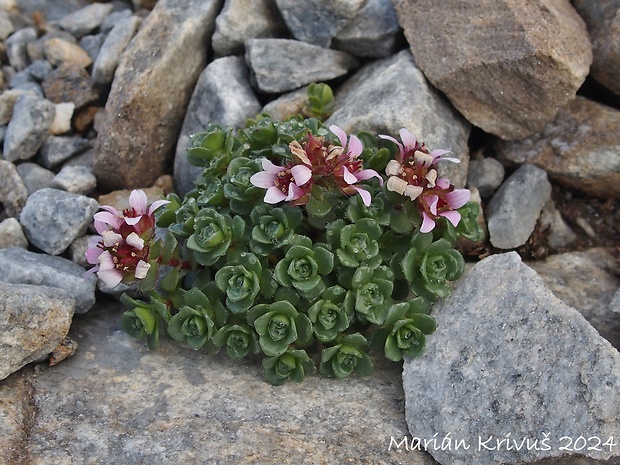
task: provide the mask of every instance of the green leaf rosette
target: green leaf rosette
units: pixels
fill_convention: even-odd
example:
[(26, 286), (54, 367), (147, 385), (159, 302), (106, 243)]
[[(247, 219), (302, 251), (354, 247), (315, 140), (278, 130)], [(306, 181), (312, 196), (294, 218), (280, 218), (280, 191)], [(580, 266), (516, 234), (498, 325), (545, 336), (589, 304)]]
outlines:
[(364, 349), (367, 345), (367, 339), (359, 333), (355, 333), (343, 337), (337, 345), (323, 349), (321, 357), (320, 371), (323, 376), (341, 379), (345, 378), (353, 373), (361, 377), (370, 375), (373, 371), (372, 361)]
[(296, 207), (285, 206), (275, 207), (268, 205), (258, 205), (252, 211), (250, 216), (252, 224), (255, 225), (252, 230), (250, 242), (250, 249), (255, 253), (262, 256), (268, 255), (280, 248), (289, 245), (293, 239), (295, 234), (295, 229), (299, 227), (303, 219), (303, 216), (300, 209)]
[(347, 291), (340, 286), (332, 286), (323, 292), (320, 299), (315, 302), (308, 310), (308, 315), (313, 324), (315, 334), (320, 342), (328, 342), (334, 340), (339, 333), (345, 330), (349, 327), (349, 318), (344, 303)]
[(381, 226), (373, 219), (363, 218), (352, 224), (347, 224), (342, 220), (338, 220), (331, 223), (327, 226), (326, 231), (328, 241), (336, 250), (336, 256), (341, 265), (347, 267), (356, 268), (363, 264), (373, 268), (379, 265), (381, 261), (379, 254), (380, 249), (378, 241), (383, 232)]
[(219, 348), (225, 346), (228, 355), (235, 360), (239, 360), (249, 354), (258, 354), (260, 350), (258, 340), (258, 336), (254, 330), (249, 326), (245, 324), (228, 324), (219, 329), (214, 335), (212, 339), (213, 344)]
[(186, 154), (189, 163), (196, 166), (203, 167), (205, 176), (218, 176), (224, 173), (233, 156), (233, 151), (237, 148), (238, 143), (232, 132), (232, 129), (225, 130), (216, 126), (211, 126), (207, 131), (193, 135), (191, 139), (191, 147), (187, 149)]
[(382, 324), (393, 301), (392, 297), (392, 293), (394, 289), (394, 280), (393, 273), (385, 266), (381, 266), (373, 270), (365, 265), (355, 271), (351, 281), (351, 288), (347, 294), (345, 302), (348, 311), (354, 311), (360, 320), (376, 324)]
[(401, 260), (400, 265), (405, 278), (409, 283), (412, 291), (415, 295), (424, 297), (431, 301), (435, 301), (437, 297), (444, 298), (451, 292), (451, 287), (448, 282), (456, 280), (462, 275), (464, 268), (464, 259), (458, 251), (452, 248), (452, 244), (448, 240), (441, 238), (433, 242), (433, 233), (424, 233), (416, 232), (412, 238), (410, 249)]
[(277, 264), (274, 271), (274, 277), (283, 287), (293, 287), (299, 292), (301, 296), (309, 300), (313, 300), (325, 289), (325, 285), (321, 277), (330, 274), (333, 269), (334, 263), (334, 255), (321, 245), (313, 245), (308, 238), (307, 245), (294, 245), (288, 250), (286, 254)]
[(194, 224), (195, 216), (199, 213), (200, 209), (195, 198), (187, 196), (180, 208), (176, 210), (174, 222), (169, 225), (170, 232), (177, 236), (186, 238), (192, 235), (194, 231)]
[(120, 299), (124, 304), (133, 309), (123, 313), (121, 317), (121, 326), (126, 333), (139, 340), (147, 337), (147, 345), (150, 350), (157, 350), (159, 339), (159, 317), (165, 320), (169, 317), (168, 309), (164, 303), (156, 300), (149, 304), (142, 301), (131, 298), (127, 294), (123, 294)]
[(274, 386), (283, 385), (287, 380), (292, 380), (296, 382), (300, 382), (304, 380), (306, 375), (312, 375), (316, 370), (314, 362), (304, 350), (294, 350), (290, 349), (278, 356), (269, 357), (264, 359), (262, 363), (265, 370), (265, 376), (267, 381)]
[[(383, 327), (374, 333), (371, 340), (371, 346), (377, 350), (383, 351), (386, 358), (392, 361), (400, 361), (404, 356), (413, 357), (418, 356), (423, 352), (426, 341), (426, 336), (434, 332), (437, 324), (432, 316), (418, 312), (416, 300), (424, 298), (418, 297), (412, 301), (395, 304), (390, 308)], [(428, 301), (423, 301), (423, 307), (428, 308)]]
[(232, 218), (228, 215), (223, 215), (219, 213), (211, 207), (201, 209), (194, 219), (194, 231), (187, 241), (187, 247), (195, 252), (194, 256), (197, 262), (203, 265), (208, 266), (213, 265), (218, 259), (226, 254), (233, 241), (238, 241), (242, 238), (245, 227), (245, 223), (240, 215)]
[(226, 199), (221, 179), (215, 176), (209, 175), (205, 176), (200, 176), (196, 182), (198, 186), (196, 201), (200, 207), (205, 207), (209, 206), (214, 207), (221, 206), (226, 204)]
[(226, 296), (226, 307), (233, 313), (242, 313), (249, 309), (253, 304), (261, 289), (261, 282), (262, 266), (258, 258), (253, 253), (241, 253), (239, 256), (239, 264), (226, 266), (220, 269), (215, 275), (215, 281), (218, 287)]
[(261, 162), (256, 159), (250, 159), (246, 157), (237, 157), (232, 160), (229, 165), (227, 171), (227, 180), (223, 186), (223, 192), (230, 202), (230, 209), (234, 212), (240, 214), (249, 214), (254, 206), (264, 195), (264, 190), (255, 186), (250, 182), (250, 178), (255, 174), (262, 171)]
[(259, 343), (261, 348), (266, 355), (274, 357), (281, 355), (286, 352), (290, 344), (297, 342), (303, 344), (309, 341), (312, 335), (312, 323), (306, 315), (298, 312), (287, 300), (270, 304), (261, 304), (257, 305), (248, 311), (247, 318), (248, 323), (254, 327), (259, 336)]
[(373, 196), (369, 206), (365, 205), (361, 196), (357, 195), (350, 198), (350, 204), (346, 210), (346, 215), (351, 223), (355, 223), (360, 220), (366, 218), (375, 220), (379, 224), (383, 226), (389, 225), (391, 207), (387, 202), (385, 198), (379, 195)]

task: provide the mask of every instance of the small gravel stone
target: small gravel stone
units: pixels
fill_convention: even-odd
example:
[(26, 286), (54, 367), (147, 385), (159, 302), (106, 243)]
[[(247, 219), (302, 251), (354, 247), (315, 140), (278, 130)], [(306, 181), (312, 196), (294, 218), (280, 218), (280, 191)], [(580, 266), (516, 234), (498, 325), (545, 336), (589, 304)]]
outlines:
[(37, 41), (37, 33), (35, 27), (29, 27), (17, 31), (5, 40), (7, 56), (10, 64), (16, 71), (20, 71), (26, 68), (30, 63), (27, 48), (27, 44)]
[(97, 182), (90, 166), (64, 166), (52, 181), (51, 187), (61, 189), (69, 192), (81, 194), (87, 194), (91, 192), (96, 188)]
[(14, 164), (11, 162), (0, 159), (0, 184), (0, 202), (3, 206), (8, 216), (13, 217), (18, 217), (28, 197), (28, 192)]
[(28, 244), (27, 238), (25, 236), (22, 228), (17, 219), (11, 217), (0, 222), (0, 249), (12, 247), (27, 248)]
[(8, 125), (7, 131), (4, 142), (4, 158), (10, 161), (25, 160), (33, 157), (44, 142), (47, 136), (55, 115), (55, 108), (54, 104), (45, 99), (35, 96), (25, 94), (18, 97), (13, 109), (13, 115)]
[(10, 17), (6, 11), (0, 8), (0, 40), (4, 40), (8, 38), (14, 31), (14, 26), (12, 22)]
[(74, 239), (83, 235), (92, 221), (92, 217), (99, 207), (98, 201), (85, 196), (51, 188), (44, 188), (33, 193), (28, 199), (20, 215), (20, 222), (31, 244), (51, 255), (57, 255), (65, 251)]
[(71, 261), (76, 264), (80, 266), (86, 268), (90, 268), (94, 266), (88, 263), (85, 254), (89, 244), (90, 239), (99, 236), (93, 235), (85, 235), (74, 240), (69, 247), (69, 256)]
[(28, 95), (37, 96), (34, 92), (26, 90), (20, 89), (12, 89), (4, 91), (0, 95), (0, 125), (7, 125), (11, 119), (13, 114), (14, 106), (19, 96), (24, 95)]
[(545, 235), (549, 246), (553, 249), (557, 250), (566, 247), (576, 240), (577, 236), (564, 219), (556, 207), (553, 200), (549, 200), (545, 205), (542, 210), (539, 221), (540, 225), (543, 230), (548, 229)]
[(114, 28), (117, 23), (123, 20), (132, 16), (132, 10), (127, 8), (125, 9), (111, 12), (104, 20), (101, 24), (99, 28), (100, 33), (107, 34)]
[(22, 179), (23, 182), (27, 189), (29, 195), (31, 195), (38, 190), (46, 187), (50, 187), (52, 181), (55, 176), (55, 173), (35, 163), (26, 162), (17, 165), (17, 170)]
[(89, 73), (80, 65), (63, 64), (53, 71), (42, 83), (42, 85), (46, 98), (55, 103), (72, 102), (75, 104), (75, 108), (78, 109), (97, 100), (99, 96), (92, 79)]
[(71, 131), (71, 123), (75, 108), (75, 104), (71, 102), (62, 103), (56, 104), (55, 116), (49, 131), (53, 135), (58, 135), (65, 134)]
[(38, 163), (47, 168), (52, 169), (56, 167), (72, 157), (88, 149), (91, 145), (90, 141), (81, 137), (69, 136), (49, 136), (42, 145), (37, 159)]
[(489, 199), (501, 184), (505, 175), (505, 170), (502, 164), (494, 158), (484, 158), (482, 159), (473, 159), (469, 162), (467, 182), (468, 186), (474, 186), (478, 188), (481, 198), (485, 200)]
[(24, 70), (29, 73), (36, 79), (40, 82), (42, 81), (52, 72), (53, 68), (51, 64), (46, 60), (41, 59), (39, 60), (35, 60)]
[(92, 74), (93, 79), (96, 83), (105, 84), (111, 83), (122, 53), (139, 28), (142, 20), (136, 16), (128, 16), (130, 17), (120, 19), (114, 26), (103, 43), (93, 67)]
[(15, 73), (11, 78), (9, 82), (9, 88), (13, 89), (16, 88), (22, 88), (27, 87), (28, 84), (38, 84), (38, 82), (27, 70), (23, 70)]
[(85, 51), (78, 45), (73, 44), (59, 38), (53, 38), (46, 41), (44, 45), (45, 55), (52, 66), (57, 67), (63, 64), (70, 64), (78, 65), (85, 68), (92, 64), (92, 60), (86, 51)]
[(57, 24), (63, 29), (78, 37), (85, 35), (97, 29), (111, 12), (113, 8), (112, 3), (93, 3), (71, 13), (65, 16)]
[(106, 35), (101, 33), (94, 35), (87, 35), (82, 37), (79, 42), (80, 47), (88, 53), (93, 62), (95, 62), (99, 53), (101, 47), (105, 39)]

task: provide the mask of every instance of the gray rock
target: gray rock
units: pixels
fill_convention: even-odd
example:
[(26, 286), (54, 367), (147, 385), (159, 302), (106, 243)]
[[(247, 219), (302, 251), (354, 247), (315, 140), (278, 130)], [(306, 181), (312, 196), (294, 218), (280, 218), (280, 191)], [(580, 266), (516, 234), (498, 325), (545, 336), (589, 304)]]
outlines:
[(0, 159), (0, 178), (3, 182), (0, 182), (0, 202), (3, 206), (8, 216), (13, 217), (18, 217), (28, 197), (28, 191), (14, 164), (8, 161)]
[(175, 147), (184, 115), (197, 79), (206, 64), (207, 47), (213, 31), (215, 18), (221, 6), (221, 0), (160, 0), (142, 23), (141, 28), (124, 52), (116, 72), (106, 105), (106, 116), (99, 128), (99, 136), (95, 147), (94, 170), (101, 188), (105, 190), (149, 186), (166, 171), (173, 160)]
[(93, 173), (91, 167), (83, 165), (82, 166), (76, 165), (78, 166), (66, 166), (62, 168), (52, 181), (51, 187), (74, 193), (83, 194), (85, 195), (90, 193), (96, 188), (97, 182), (96, 178)]
[(98, 28), (107, 16), (113, 10), (113, 5), (108, 3), (93, 3), (69, 14), (65, 16), (57, 22), (58, 26), (77, 37), (80, 37), (89, 33)]
[(51, 135), (59, 135), (68, 133), (72, 130), (71, 124), (75, 108), (75, 104), (72, 102), (65, 102), (63, 103), (59, 103), (55, 105), (55, 116), (49, 131)]
[(620, 313), (620, 288), (619, 288), (614, 295), (612, 299), (609, 304), (609, 309), (617, 314)]
[(52, 65), (46, 60), (34, 60), (24, 71), (28, 72), (32, 76), (39, 82), (43, 81), (53, 70)]
[(36, 96), (36, 93), (27, 90), (19, 89), (9, 89), (11, 90), (6, 90), (0, 94), (0, 124), (5, 125), (9, 123), (12, 117), (15, 103), (20, 95), (27, 95)]
[(24, 91), (42, 98), (45, 96), (40, 85), (36, 82), (31, 82), (25, 81), (20, 83), (16, 87), (15, 85), (14, 89), (18, 89)]
[(256, 116), (260, 109), (260, 105), (249, 84), (248, 69), (241, 57), (232, 56), (218, 59), (209, 64), (201, 74), (195, 88), (187, 110), (177, 145), (174, 169), (174, 181), (177, 192), (182, 196), (194, 187), (193, 183), (197, 175), (201, 173), (202, 169), (189, 164), (185, 156), (186, 149), (191, 145), (190, 136), (207, 129), (209, 123), (218, 124), (224, 126), (243, 127), (247, 119)]
[(35, 27), (28, 27), (15, 32), (5, 40), (6, 49), (6, 53), (10, 64), (16, 71), (20, 71), (26, 68), (30, 63), (27, 50), (27, 44), (35, 42), (37, 39), (37, 33)]
[(460, 164), (444, 162), (440, 165), (441, 175), (448, 177), (457, 187), (464, 187), (466, 180), (469, 151), (467, 143), (471, 126), (428, 84), (421, 71), (416, 66), (410, 53), (404, 51), (392, 57), (378, 61), (361, 69), (358, 73), (348, 80), (336, 95), (335, 111), (326, 121), (326, 125), (337, 124), (347, 132), (367, 131), (371, 133), (392, 135), (397, 138), (400, 129), (405, 128), (412, 132), (431, 149), (445, 149), (461, 160)]
[(23, 232), (22, 228), (17, 219), (11, 217), (0, 222), (0, 249), (12, 247), (19, 247), (24, 249), (28, 247), (28, 242)]
[(90, 149), (82, 153), (71, 158), (64, 163), (63, 162), (63, 167), (68, 166), (87, 166), (92, 168), (93, 164), (94, 150)]
[(215, 30), (212, 40), (212, 46), (215, 53), (221, 56), (243, 54), (246, 40), (256, 38), (281, 37), (286, 29), (275, 4), (275, 0), (227, 0), (221, 12), (217, 17), (215, 23)]
[(275, 119), (283, 120), (295, 115), (302, 113), (307, 101), (307, 86), (302, 88), (289, 92), (274, 100), (268, 103), (261, 109), (260, 113), (266, 113)]
[(504, 179), (505, 173), (504, 166), (495, 158), (470, 159), (467, 176), (467, 186), (474, 186), (479, 190), (481, 198), (485, 200), (489, 199), (501, 184)]
[(84, 235), (88, 226), (92, 221), (92, 217), (99, 207), (98, 202), (92, 198), (51, 188), (45, 188), (37, 191), (29, 197), (20, 215), (20, 222), (31, 244), (51, 255), (57, 255), (61, 253), (78, 237)]
[(540, 226), (545, 233), (545, 237), (549, 246), (555, 250), (565, 248), (576, 240), (577, 236), (566, 222), (552, 200), (549, 200), (542, 209), (539, 221)]
[(12, 21), (7, 11), (3, 10), (0, 10), (0, 40), (4, 41), (13, 33), (15, 29)]
[(9, 375), (29, 363), (43, 358), (52, 352), (64, 338), (69, 331), (74, 311), (74, 300), (68, 293), (50, 287), (26, 285), (16, 285), (0, 283), (0, 379), (4, 379)]
[(84, 268), (89, 269), (93, 267), (93, 265), (87, 262), (85, 254), (88, 248), (90, 239), (94, 237), (99, 237), (101, 236), (89, 235), (85, 235), (74, 240), (69, 247), (69, 256), (71, 261), (76, 264)]
[(80, 47), (85, 50), (94, 63), (96, 60), (102, 45), (107, 35), (101, 33), (94, 35), (86, 35), (81, 38), (79, 42)]
[(55, 37), (49, 39), (44, 42), (44, 51), (46, 59), (55, 67), (57, 67), (63, 64), (73, 65), (78, 65), (85, 68), (92, 64), (92, 60), (86, 51), (84, 50), (78, 45), (60, 38)]
[(93, 65), (92, 76), (95, 83), (103, 84), (107, 84), (111, 83), (118, 65), (121, 55), (137, 31), (143, 19), (136, 16), (128, 16), (130, 17), (120, 19), (114, 26), (103, 43), (96, 60)]
[[(571, 437), (574, 442), (579, 436), (607, 438), (620, 434), (620, 398), (616, 394), (616, 387), (620, 381), (620, 355), (578, 312), (555, 297), (533, 270), (522, 264), (518, 255), (513, 252), (492, 256), (480, 262), (456, 285), (452, 295), (434, 307), (433, 312), (439, 329), (429, 338), (426, 350), (419, 358), (405, 361), (403, 372), (407, 420), (412, 437), (431, 440), (429, 451), (440, 463), (485, 465), (527, 463), (549, 458), (570, 458), (573, 454), (598, 459), (606, 459), (619, 452), (602, 447), (598, 450), (561, 451), (568, 441), (561, 436)], [(440, 442), (447, 437), (453, 441), (450, 448), (433, 448), (432, 441), (435, 436)], [(470, 449), (455, 448), (455, 440), (463, 441)]]
[(554, 120), (548, 123), (541, 132), (520, 141), (500, 142), (496, 143), (497, 157), (501, 160), (505, 160), (514, 163), (531, 163), (547, 171), (551, 179), (564, 185), (598, 197), (620, 199), (620, 134), (617, 130), (620, 125), (620, 110), (578, 96), (558, 112)]
[(55, 103), (71, 102), (75, 104), (75, 108), (78, 109), (96, 101), (100, 97), (90, 75), (84, 68), (76, 64), (65, 64), (55, 69), (42, 83), (43, 90), (47, 99)]
[(55, 105), (51, 102), (45, 99), (35, 96), (25, 94), (19, 96), (16, 101), (13, 110), (13, 115), (8, 125), (7, 131), (4, 142), (4, 156), (7, 161), (26, 160), (32, 158), (41, 146), (45, 140), (54, 118), (55, 112)]
[(80, 137), (70, 136), (49, 136), (42, 145), (38, 156), (37, 157), (37, 162), (44, 167), (51, 169), (56, 167), (72, 157), (87, 150), (91, 145), (91, 141)]
[(550, 200), (551, 190), (551, 185), (548, 180), (546, 172), (530, 164), (525, 164), (511, 175), (502, 185), (489, 202), (486, 213), (491, 244), (495, 247), (503, 249), (509, 249), (518, 247), (524, 244), (533, 232), (543, 207)]
[(43, 0), (2, 0), (5, 2), (9, 1), (10, 2), (17, 1), (19, 4), (19, 9), (23, 15), (29, 18), (36, 12), (40, 12), (47, 21), (56, 21), (91, 2), (88, 0), (55, 0), (51, 1)]
[(27, 163), (22, 163), (17, 166), (17, 170), (22, 179), (23, 182), (27, 189), (29, 195), (40, 189), (51, 186), (51, 182), (55, 176), (55, 173), (38, 165), (39, 164), (26, 162)]
[(536, 271), (550, 290), (565, 303), (579, 311), (597, 331), (615, 347), (620, 349), (620, 320), (617, 314), (610, 312), (609, 307), (620, 284), (620, 266), (616, 263), (613, 250), (602, 248), (595, 248), (584, 251), (564, 253), (550, 256), (543, 260), (526, 263)]
[(25, 68), (25, 70), (17, 72), (12, 76), (9, 82), (9, 88), (11, 89), (28, 87), (29, 84), (38, 84), (38, 82), (33, 75), (28, 72)]
[(393, 53), (396, 46), (398, 34), (401, 30), (395, 10), (390, 0), (368, 0), (365, 5), (356, 15), (333, 39), (333, 47), (359, 57), (382, 58), (387, 57)]
[(558, 109), (573, 99), (587, 76), (592, 59), (591, 45), (585, 24), (567, 0), (548, 2), (540, 0), (483, 0), (465, 3), (458, 0), (443, 0), (440, 15), (435, 0), (394, 0), (394, 4), (417, 64), (432, 84), (446, 95), (455, 107), (473, 124), (504, 139), (511, 140), (521, 139), (538, 131), (555, 116)]
[(246, 60), (252, 71), (252, 77), (260, 91), (268, 93), (279, 93), (295, 89), (314, 82), (325, 81), (342, 76), (358, 66), (358, 61), (350, 55), (343, 52), (328, 49), (298, 41), (286, 39), (252, 39), (246, 42)]
[(593, 61), (590, 72), (595, 79), (613, 92), (620, 95), (620, 3), (616, 0), (593, 2), (585, 0), (574, 0), (572, 3), (588, 26), (593, 45)]
[(99, 31), (104, 34), (108, 34), (115, 26), (119, 22), (128, 18), (132, 16), (132, 10), (128, 8), (125, 8), (120, 10), (114, 11), (107, 16), (99, 27)]
[(75, 299), (75, 313), (86, 313), (95, 303), (95, 290), (97, 279), (94, 275), (85, 278), (85, 269), (65, 258), (30, 252), (21, 248), (14, 247), (0, 250), (0, 282), (15, 284), (24, 284), (48, 286), (66, 292)]
[[(74, 457), (87, 457), (95, 464), (240, 464), (245, 463), (295, 465), (338, 464), (350, 463), (386, 465), (437, 465), (427, 453), (388, 450), (391, 437), (402, 438), (407, 432), (403, 409), (403, 395), (398, 364), (377, 363), (375, 375), (366, 378), (338, 380), (309, 377), (303, 383), (272, 387), (263, 381), (260, 360), (252, 359), (235, 362), (225, 355), (211, 356), (185, 348), (164, 338), (157, 352), (149, 352), (143, 342), (136, 342), (119, 329), (120, 304), (98, 304), (89, 314), (75, 316), (69, 335), (79, 343), (79, 350), (71, 359), (52, 368), (38, 366), (35, 374), (28, 368), (3, 382), (3, 394), (7, 398), (0, 406), (8, 414), (0, 416), (0, 424), (7, 425), (7, 434), (0, 435), (3, 453), (17, 463), (32, 463), (31, 457), (40, 457), (33, 465), (72, 463)], [(31, 432), (28, 440), (20, 443), (24, 428)]]
[(353, 19), (366, 2), (366, 0), (308, 0), (301, 2), (294, 0), (275, 0), (278, 8), (291, 34), (298, 40), (322, 47), (329, 48), (332, 38)]

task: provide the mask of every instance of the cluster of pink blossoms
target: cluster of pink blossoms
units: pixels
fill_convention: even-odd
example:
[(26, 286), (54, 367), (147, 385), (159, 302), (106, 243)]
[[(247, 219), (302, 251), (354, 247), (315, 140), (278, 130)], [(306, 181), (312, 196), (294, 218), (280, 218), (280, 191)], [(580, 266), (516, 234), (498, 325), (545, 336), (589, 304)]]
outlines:
[(386, 186), (388, 190), (409, 197), (412, 201), (416, 201), (423, 221), (420, 231), (424, 233), (432, 231), (436, 224), (437, 217), (445, 217), (456, 227), (460, 221), (462, 216), (456, 210), (462, 207), (470, 200), (471, 192), (467, 189), (456, 189), (447, 178), (438, 178), (437, 163), (443, 160), (457, 163), (461, 163), (457, 158), (443, 157), (448, 151), (439, 149), (429, 152), (423, 143), (419, 143), (411, 132), (404, 128), (399, 131), (402, 143), (390, 136), (380, 135), (379, 137), (394, 142), (400, 150), (395, 159), (389, 162), (385, 171), (388, 178)]
[(140, 190), (133, 190), (130, 195), (129, 200), (130, 207), (121, 213), (111, 206), (100, 206), (104, 211), (96, 213), (94, 217), (94, 227), (100, 235), (91, 238), (86, 254), (87, 262), (96, 266), (90, 269), (88, 273), (96, 273), (108, 286), (113, 287), (122, 282), (131, 282), (145, 277), (150, 268), (149, 259), (149, 245), (155, 236), (155, 224), (154, 211), (170, 201), (163, 200), (156, 201), (149, 208), (146, 194)]
[(266, 159), (262, 160), (263, 171), (253, 175), (250, 180), (253, 185), (267, 190), (263, 202), (271, 204), (287, 201), (297, 205), (302, 205), (308, 202), (311, 189), (316, 184), (323, 185), (327, 187), (336, 186), (346, 195), (359, 194), (367, 207), (371, 202), (371, 195), (367, 190), (356, 184), (361, 181), (377, 177), (382, 186), (384, 180), (375, 170), (367, 169), (362, 169), (362, 161), (359, 157), (364, 149), (360, 139), (353, 135), (348, 138), (344, 130), (337, 126), (333, 125), (328, 129), (338, 137), (341, 145), (336, 147), (321, 137), (315, 137), (310, 134), (303, 142), (293, 141), (289, 145), (294, 160), (284, 166), (278, 166)]

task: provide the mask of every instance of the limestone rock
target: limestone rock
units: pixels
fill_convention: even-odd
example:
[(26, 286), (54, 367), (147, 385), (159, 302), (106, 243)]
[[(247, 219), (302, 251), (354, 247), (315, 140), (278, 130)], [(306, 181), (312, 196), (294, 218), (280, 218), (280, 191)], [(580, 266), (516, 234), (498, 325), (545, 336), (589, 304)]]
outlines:
[(330, 80), (344, 75), (358, 66), (358, 61), (350, 55), (339, 51), (328, 49), (298, 41), (286, 39), (252, 39), (246, 42), (246, 60), (252, 71), (252, 76), (259, 90), (268, 93), (279, 93), (295, 89), (311, 83)]
[(2, 181), (0, 184), (0, 204), (2, 204), (8, 216), (13, 217), (18, 217), (28, 197), (28, 191), (14, 164), (8, 161), (0, 159), (0, 178)]
[(142, 21), (138, 16), (129, 16), (118, 21), (114, 26), (107, 36), (100, 49), (96, 60), (93, 65), (92, 78), (97, 83), (109, 84), (113, 81), (114, 75), (123, 52), (137, 31)]
[(367, 0), (307, 0), (302, 2), (295, 0), (275, 0), (278, 8), (291, 34), (298, 40), (326, 48), (330, 46), (332, 38), (353, 19), (360, 9), (365, 5)]
[(92, 223), (92, 216), (98, 210), (99, 204), (94, 199), (81, 195), (50, 188), (43, 188), (30, 195), (20, 215), (20, 221), (30, 242), (34, 245), (50, 255), (57, 255), (65, 251), (72, 241), (85, 233), (88, 225)]
[(106, 117), (101, 125), (96, 144), (93, 169), (103, 190), (148, 186), (164, 173), (174, 154), (174, 149), (184, 113), (199, 75), (206, 65), (206, 46), (212, 34), (215, 17), (221, 6), (221, 0), (160, 0), (144, 21), (139, 31), (126, 49), (121, 58), (106, 106)]
[(0, 222), (0, 249), (13, 247), (28, 248), (28, 242), (17, 219), (10, 217)]
[(62, 17), (57, 23), (63, 29), (78, 37), (82, 36), (89, 33), (98, 28), (114, 7), (111, 3), (101, 3), (97, 2), (76, 10)]
[(440, 12), (434, 0), (395, 0), (394, 4), (417, 64), (436, 88), (443, 92), (460, 112), (473, 124), (504, 139), (520, 139), (538, 131), (555, 116), (558, 109), (572, 99), (588, 74), (592, 58), (591, 45), (585, 24), (567, 0), (488, 0), (473, 2), (443, 1)]
[(525, 164), (511, 175), (502, 185), (494, 195), (488, 205), (486, 213), (491, 244), (495, 247), (503, 249), (515, 248), (524, 245), (534, 230), (544, 205), (549, 201), (551, 194), (551, 185), (548, 180), (545, 171), (538, 168), (533, 165)]
[(51, 353), (54, 349), (64, 338), (68, 332), (74, 312), (74, 299), (66, 292), (45, 286), (19, 285), (0, 283), (0, 380), (29, 363), (40, 359)]
[(466, 180), (469, 151), (467, 143), (471, 126), (428, 84), (421, 71), (416, 66), (410, 53), (404, 51), (394, 56), (366, 66), (348, 80), (336, 95), (335, 111), (326, 121), (326, 125), (337, 124), (347, 132), (367, 131), (371, 133), (394, 135), (397, 139), (400, 128), (406, 128), (431, 149), (445, 149), (451, 151), (451, 155), (460, 159), (461, 164), (447, 163), (440, 164), (440, 175), (448, 177), (457, 187), (464, 187)]
[(241, 57), (232, 56), (217, 59), (210, 63), (201, 74), (190, 101), (177, 145), (174, 167), (174, 178), (177, 191), (181, 196), (194, 188), (194, 179), (202, 172), (202, 168), (192, 166), (188, 162), (185, 155), (186, 150), (191, 145), (190, 136), (206, 130), (210, 122), (224, 126), (243, 127), (247, 119), (252, 118), (260, 111), (260, 105), (250, 86), (249, 79), (249, 72), (246, 65)]
[(63, 64), (76, 65), (86, 68), (92, 64), (92, 60), (86, 51), (77, 45), (70, 43), (59, 38), (51, 38), (45, 42), (44, 47), (46, 59), (55, 67), (57, 67)]
[(545, 170), (551, 179), (567, 186), (598, 197), (620, 199), (620, 134), (617, 129), (620, 125), (620, 111), (581, 97), (577, 97), (559, 111), (555, 119), (546, 125), (542, 131), (521, 141), (501, 142), (496, 145), (498, 158), (515, 163), (531, 163)]
[(486, 199), (490, 198), (496, 190), (501, 184), (504, 179), (505, 174), (505, 170), (502, 164), (494, 158), (486, 158), (470, 160), (468, 168), (468, 176), (467, 181), (468, 187), (475, 186), (480, 193), (481, 198)]
[(6, 135), (4, 141), (4, 158), (9, 161), (24, 160), (32, 158), (48, 136), (48, 132), (54, 119), (55, 111), (55, 105), (46, 99), (26, 94), (18, 97), (13, 110), (13, 115), (8, 125)]
[[(620, 398), (615, 393), (620, 380), (620, 355), (578, 312), (555, 297), (533, 270), (522, 264), (518, 255), (513, 252), (492, 256), (478, 263), (456, 286), (451, 296), (436, 305), (433, 310), (439, 328), (428, 340), (426, 351), (420, 357), (404, 362), (403, 378), (406, 400), (406, 416), (412, 437), (431, 440), (435, 437), (464, 441), (469, 447), (429, 448), (431, 455), (441, 463), (486, 465), (528, 463), (549, 458), (567, 458), (574, 455), (604, 460), (618, 453), (617, 449), (583, 450), (576, 452), (563, 451), (559, 448), (567, 443), (560, 437), (594, 436), (607, 439), (620, 433)], [(497, 446), (497, 441), (507, 438), (511, 447)], [(479, 437), (486, 446), (496, 449), (491, 451), (480, 445)], [(541, 441), (548, 436), (547, 448)], [(532, 446), (538, 438), (538, 449)]]

